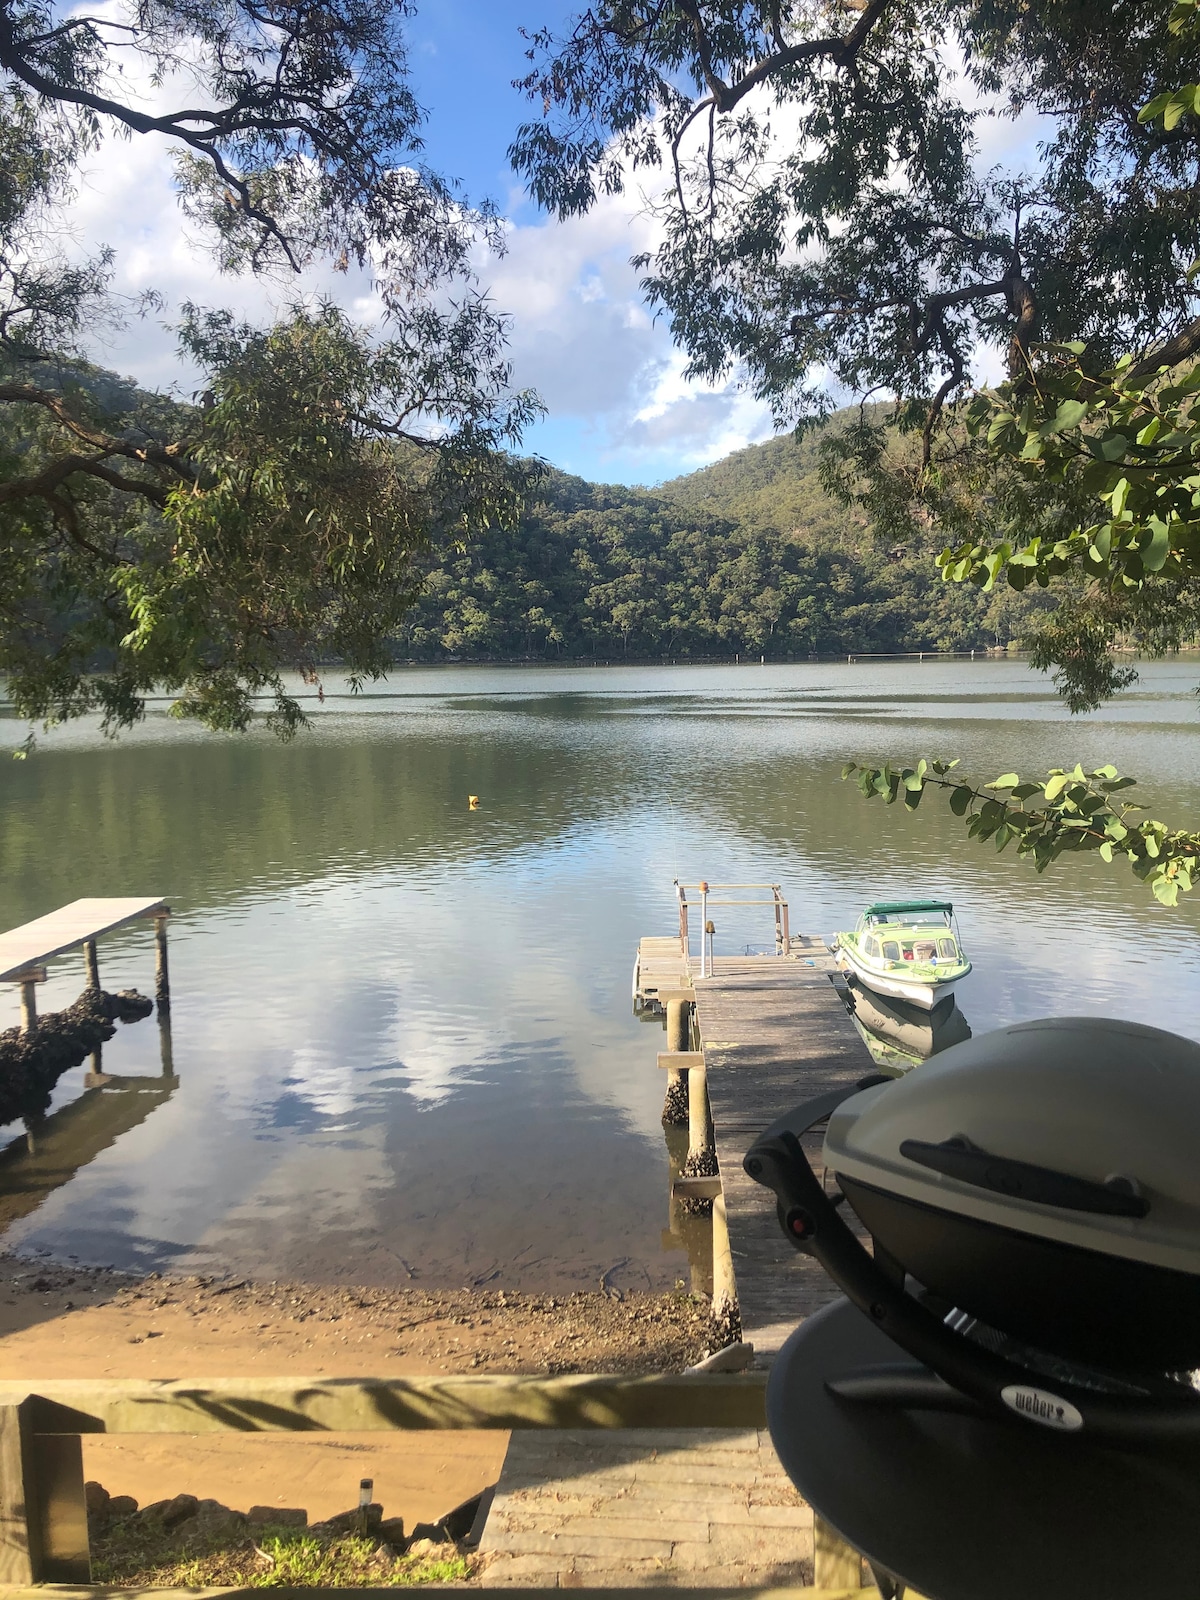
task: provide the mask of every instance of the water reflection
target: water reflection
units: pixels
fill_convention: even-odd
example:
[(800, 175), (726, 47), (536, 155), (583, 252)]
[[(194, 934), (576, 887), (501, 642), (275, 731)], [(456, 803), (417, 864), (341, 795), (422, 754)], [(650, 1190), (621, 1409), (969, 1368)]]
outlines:
[(972, 1030), (953, 993), (931, 1011), (874, 992), (853, 975), (839, 986), (848, 1009), (873, 1059), (887, 1070), (903, 1072), (945, 1050), (972, 1037)]
[[(78, 727), (56, 731), (31, 762), (0, 762), (0, 908), (9, 927), (80, 896), (163, 891), (171, 901), (174, 1049), (183, 1081), (147, 1115), (7, 1221), (6, 1244), (108, 1263), (347, 1281), (594, 1287), (621, 1262), (609, 1285), (671, 1287), (692, 1252), (663, 1209), (662, 1085), (651, 1036), (629, 1013), (629, 975), (638, 937), (674, 928), (673, 880), (782, 881), (796, 930), (828, 934), (871, 899), (930, 893), (955, 901), (975, 966), (961, 997), (976, 1033), (1020, 1017), (1071, 1012), (1125, 1016), (1196, 1034), (1198, 907), (1164, 912), (1131, 877), (1089, 859), (1036, 878), (1024, 862), (964, 843), (960, 824), (934, 801), (913, 816), (866, 803), (837, 777), (843, 760), (957, 754), (977, 776), (1109, 760), (1145, 779), (1154, 815), (1185, 825), (1200, 791), (1200, 740), (1187, 662), (1150, 668), (1137, 693), (1076, 722), (1019, 663), (981, 663), (632, 670), (411, 670), (357, 703), (328, 686), (311, 731), (291, 745), (202, 735), (159, 714), (117, 747)], [(105, 1049), (105, 1069), (135, 1079), (160, 1073), (159, 1040), (152, 1028), (129, 1030)], [(153, 956), (151, 930), (117, 933), (105, 946), (105, 986), (133, 985)], [(76, 978), (53, 962), (43, 1003), (63, 1004)], [(721, 922), (726, 949), (761, 941), (760, 926)], [(78, 1073), (61, 1081), (52, 1112), (88, 1093)]]

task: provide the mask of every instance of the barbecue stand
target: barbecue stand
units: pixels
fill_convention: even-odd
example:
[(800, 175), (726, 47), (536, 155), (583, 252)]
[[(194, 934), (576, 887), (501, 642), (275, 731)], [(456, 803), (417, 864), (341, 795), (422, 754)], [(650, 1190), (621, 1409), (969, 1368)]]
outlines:
[[(927, 1295), (885, 1248), (869, 1254), (838, 1212), (845, 1195), (827, 1196), (800, 1143), (801, 1136), (831, 1116), (853, 1094), (890, 1082), (874, 1076), (798, 1107), (771, 1127), (746, 1154), (745, 1170), (775, 1193), (780, 1224), (794, 1247), (817, 1258), (848, 1297), (806, 1321), (788, 1340), (772, 1372), (767, 1398), (769, 1430), (786, 1471), (815, 1509), (871, 1563), (885, 1596), (911, 1585), (932, 1600), (1036, 1600), (1119, 1600), (1176, 1582), (1195, 1565), (1195, 1530), (1200, 1521), (1200, 1396), (1182, 1374), (1109, 1371), (1020, 1343)], [(1001, 1160), (1001, 1178), (1033, 1184), (1030, 1197), (1040, 1205), (1109, 1209), (1107, 1201), (1072, 1175)], [(1117, 1185), (1113, 1215), (1135, 1215), (1126, 1191)], [(965, 1146), (969, 1165), (975, 1146), (949, 1140), (954, 1161)]]
[(982, 1413), (853, 1403), (830, 1392), (828, 1379), (851, 1368), (895, 1361), (897, 1347), (844, 1298), (807, 1319), (788, 1340), (772, 1367), (766, 1401), (770, 1435), (786, 1473), (815, 1511), (870, 1562), (884, 1597), (910, 1587), (929, 1600), (1132, 1600), (1193, 1592), (1200, 1516), (1200, 1442), (1179, 1440), (1129, 1447), (1033, 1427)]

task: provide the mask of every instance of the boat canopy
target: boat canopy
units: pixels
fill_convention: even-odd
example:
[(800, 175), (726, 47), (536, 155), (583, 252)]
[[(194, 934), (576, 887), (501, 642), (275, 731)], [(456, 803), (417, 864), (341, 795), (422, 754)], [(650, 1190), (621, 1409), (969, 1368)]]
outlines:
[(889, 917), (919, 913), (942, 913), (948, 915), (953, 914), (953, 905), (948, 902), (922, 901), (876, 903), (867, 907), (863, 917)]

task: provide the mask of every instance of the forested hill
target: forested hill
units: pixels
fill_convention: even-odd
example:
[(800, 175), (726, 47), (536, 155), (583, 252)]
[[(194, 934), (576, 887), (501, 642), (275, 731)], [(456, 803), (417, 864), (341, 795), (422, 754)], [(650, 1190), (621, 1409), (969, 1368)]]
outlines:
[(829, 497), (819, 481), (818, 458), (821, 433), (815, 430), (799, 437), (789, 433), (738, 451), (705, 468), (665, 483), (656, 492), (678, 505), (724, 517), (746, 529), (775, 532), (803, 528), (814, 541), (827, 538), (840, 545), (861, 531), (862, 525)]
[(420, 659), (523, 657), (602, 660), (757, 655), (778, 659), (833, 653), (974, 648), (1007, 644), (1038, 597), (980, 595), (973, 588), (944, 584), (928, 555), (893, 559), (870, 539), (860, 521), (833, 503), (820, 487), (816, 470), (816, 438), (785, 436), (745, 449), (714, 465), (650, 491), (595, 484), (552, 470), (515, 531), (494, 530), (462, 552), (439, 551), (425, 589), (396, 642), (398, 655)]

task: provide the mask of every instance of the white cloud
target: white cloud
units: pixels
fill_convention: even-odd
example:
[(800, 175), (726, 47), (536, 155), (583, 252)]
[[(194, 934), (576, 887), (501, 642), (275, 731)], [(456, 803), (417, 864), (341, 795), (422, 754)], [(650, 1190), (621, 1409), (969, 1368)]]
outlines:
[[(538, 389), (550, 410), (550, 428), (536, 431), (531, 442), (572, 440), (573, 467), (596, 476), (655, 478), (694, 468), (774, 432), (768, 409), (734, 384), (706, 385), (684, 379), (685, 359), (673, 345), (665, 321), (649, 314), (630, 257), (655, 246), (659, 232), (636, 185), (626, 195), (604, 197), (588, 215), (561, 223), (546, 218), (509, 226), (507, 255), (481, 263), (481, 275), (497, 306), (511, 315), (511, 354), (516, 383)], [(167, 299), (166, 313), (134, 320), (115, 333), (97, 328), (91, 353), (96, 359), (153, 388), (191, 393), (198, 376), (180, 364), (171, 325), (184, 301), (228, 306), (253, 321), (269, 321), (299, 297), (329, 296), (367, 324), (379, 324), (381, 305), (366, 273), (337, 274), (324, 265), (297, 277), (218, 278), (196, 228), (189, 228), (180, 212), (172, 177), (172, 151), (165, 139), (107, 136), (85, 170), (69, 220), (80, 251), (108, 243), (116, 249), (114, 289), (132, 299), (153, 287)], [(985, 117), (980, 121), (981, 164), (1034, 162), (1038, 122)], [(787, 141), (795, 112), (777, 112), (776, 138)], [(176, 84), (144, 90), (147, 101), (167, 102)], [(981, 361), (988, 379), (999, 376), (1003, 361)], [(515, 192), (509, 209), (519, 210), (524, 197)]]
[[(665, 323), (650, 316), (629, 258), (656, 243), (656, 226), (638, 189), (606, 198), (586, 216), (561, 223), (548, 218), (509, 227), (505, 256), (480, 262), (481, 277), (497, 306), (511, 315), (511, 354), (516, 384), (538, 389), (554, 418), (586, 438), (591, 464), (619, 461), (625, 477), (638, 462), (659, 463), (676, 452), (682, 466), (707, 461), (765, 431), (761, 412), (732, 390), (718, 392), (682, 381), (683, 360), (673, 346)], [(131, 317), (122, 328), (94, 328), (88, 349), (93, 358), (150, 388), (191, 395), (200, 376), (179, 359), (173, 327), (183, 302), (226, 306), (252, 321), (269, 322), (299, 298), (329, 297), (367, 325), (381, 325), (381, 305), (367, 274), (314, 267), (298, 277), (282, 271), (269, 278), (218, 277), (200, 232), (182, 216), (173, 179), (171, 144), (153, 136), (108, 134), (86, 164), (67, 220), (76, 251), (83, 255), (106, 243), (115, 249), (113, 290), (131, 302), (152, 289), (167, 303), (162, 313)], [(121, 92), (149, 106), (165, 106), (181, 88), (176, 81), (157, 87), (126, 78)], [(509, 197), (514, 211), (523, 197)]]

